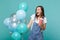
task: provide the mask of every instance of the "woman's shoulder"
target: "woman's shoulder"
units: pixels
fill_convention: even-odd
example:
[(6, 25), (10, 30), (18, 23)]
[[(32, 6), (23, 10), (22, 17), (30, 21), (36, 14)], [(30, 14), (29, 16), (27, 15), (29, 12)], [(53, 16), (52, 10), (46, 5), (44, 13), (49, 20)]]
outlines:
[(45, 16), (44, 19), (47, 19)]
[(44, 23), (47, 23), (47, 19), (48, 18), (44, 17)]
[(32, 20), (34, 20), (35, 16), (35, 14), (32, 14), (31, 17)]
[(35, 14), (32, 14), (31, 17), (35, 17)]

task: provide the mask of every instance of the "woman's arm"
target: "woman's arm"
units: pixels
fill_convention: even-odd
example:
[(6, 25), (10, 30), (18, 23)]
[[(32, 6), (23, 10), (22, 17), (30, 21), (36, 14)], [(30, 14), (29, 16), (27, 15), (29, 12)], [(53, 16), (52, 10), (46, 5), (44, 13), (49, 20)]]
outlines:
[(30, 21), (27, 26), (29, 28), (30, 28), (33, 22), (33, 20), (30, 20)]

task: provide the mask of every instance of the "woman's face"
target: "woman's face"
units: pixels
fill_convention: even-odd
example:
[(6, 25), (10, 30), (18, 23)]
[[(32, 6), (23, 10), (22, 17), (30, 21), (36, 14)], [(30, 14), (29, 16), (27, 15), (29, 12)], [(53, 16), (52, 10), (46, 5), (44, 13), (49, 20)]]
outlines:
[(40, 15), (42, 11), (41, 12), (41, 7), (37, 7), (37, 11), (36, 9), (37, 15)]

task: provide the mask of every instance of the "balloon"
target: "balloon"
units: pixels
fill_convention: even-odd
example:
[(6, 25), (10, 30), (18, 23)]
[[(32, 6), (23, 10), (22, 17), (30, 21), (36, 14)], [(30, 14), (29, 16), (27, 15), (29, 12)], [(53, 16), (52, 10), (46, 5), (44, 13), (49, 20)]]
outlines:
[(18, 20), (24, 20), (26, 16), (26, 14), (24, 10), (19, 10), (16, 12), (16, 16)]
[(10, 22), (10, 18), (7, 18), (4, 20), (4, 24), (7, 26), (9, 26), (11, 21)]
[(11, 14), (10, 21), (10, 26), (8, 28), (10, 32), (16, 32), (18, 30), (16, 30), (18, 22), (17, 18), (16, 20), (16, 15), (14, 13), (12, 16)]
[(16, 27), (17, 29), (17, 25), (21, 22), (18, 20), (17, 21), (16, 14), (12, 14), (10, 18), (10, 24), (8, 28), (10, 32), (17, 32)]
[(26, 11), (28, 10), (28, 6), (27, 3), (24, 2), (19, 4), (19, 9), (21, 10), (22, 8), (25, 12)]
[(12, 27), (12, 26), (16, 27), (15, 23), (13, 24), (11, 23), (11, 19), (10, 18), (6, 18), (4, 21), (4, 23), (7, 27), (8, 26), (9, 31), (12, 32), (16, 31), (17, 30)]
[(26, 24), (22, 23), (17, 26), (17, 31), (20, 33), (25, 33), (27, 30), (28, 29)]
[(18, 24), (16, 23), (11, 23), (11, 27), (14, 28), (16, 28)]
[(9, 27), (8, 28), (10, 32), (17, 32), (17, 28), (16, 30), (17, 27), (17, 24), (15, 23), (11, 23)]
[(13, 28), (10, 26), (8, 27), (9, 31), (13, 33), (13, 32), (17, 32), (17, 29), (15, 28)]
[(11, 16), (11, 20), (12, 24), (13, 22), (17, 23), (18, 20), (17, 19), (15, 14)]
[(18, 40), (21, 39), (21, 35), (17, 32), (14, 32), (11, 36), (14, 40)]

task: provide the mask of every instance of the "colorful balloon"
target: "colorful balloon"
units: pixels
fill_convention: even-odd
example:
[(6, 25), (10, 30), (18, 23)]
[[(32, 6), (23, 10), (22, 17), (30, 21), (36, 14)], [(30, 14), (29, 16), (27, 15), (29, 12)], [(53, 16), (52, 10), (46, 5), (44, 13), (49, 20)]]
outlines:
[(17, 30), (18, 32), (23, 34), (24, 33), (28, 30), (27, 25), (23, 23), (22, 23), (17, 26)]
[(19, 10), (23, 9), (25, 11), (29, 10), (28, 9), (28, 4), (25, 2), (23, 2), (19, 4)]
[(21, 35), (17, 32), (14, 32), (11, 36), (14, 40), (18, 40), (21, 39)]
[(4, 20), (4, 24), (7, 26), (9, 26), (11, 21), (10, 22), (10, 18), (7, 18)]
[(16, 14), (13, 14), (11, 17), (11, 22), (14, 23), (14, 22), (17, 23), (18, 19), (17, 21)]
[(17, 32), (17, 29), (16, 28), (12, 28), (10, 25), (8, 28), (10, 33), (11, 32), (14, 33), (12, 32)]
[(23, 10), (19, 10), (16, 12), (16, 16), (18, 20), (24, 20), (26, 16), (26, 12)]

